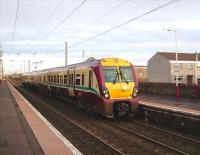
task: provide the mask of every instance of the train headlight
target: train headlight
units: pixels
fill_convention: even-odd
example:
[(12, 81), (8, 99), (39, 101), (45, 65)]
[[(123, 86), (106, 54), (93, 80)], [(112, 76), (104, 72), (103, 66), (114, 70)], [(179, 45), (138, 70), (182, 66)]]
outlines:
[(106, 87), (102, 87), (102, 93), (104, 98), (109, 99), (110, 98), (109, 91)]
[(139, 93), (139, 88), (138, 87), (134, 87), (133, 93), (133, 97), (137, 97)]

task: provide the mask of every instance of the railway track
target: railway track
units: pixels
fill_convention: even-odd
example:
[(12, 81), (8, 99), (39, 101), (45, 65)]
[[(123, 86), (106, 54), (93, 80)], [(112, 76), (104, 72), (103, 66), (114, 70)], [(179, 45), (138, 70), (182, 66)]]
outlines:
[(165, 144), (165, 143), (160, 142), (156, 140), (145, 135), (139, 133), (135, 131), (129, 129), (125, 127), (119, 125), (119, 124), (112, 122), (109, 121), (108, 123), (113, 126), (128, 133), (132, 135), (135, 135), (143, 139), (147, 140), (152, 143), (154, 143), (161, 146), (162, 147), (172, 151), (173, 152), (178, 153), (176, 154), (189, 155), (189, 153), (183, 152), (184, 151), (178, 149)]
[(178, 133), (172, 132), (165, 129), (160, 128), (155, 126), (150, 125), (150, 124), (135, 120), (131, 120), (130, 122), (136, 124), (136, 123), (144, 127), (146, 127), (154, 130), (154, 131), (156, 130), (170, 136), (174, 136), (185, 140), (189, 141), (193, 143), (199, 144), (200, 146), (200, 139), (189, 137), (191, 136), (185, 136)]
[[(83, 139), (87, 138), (87, 140), (86, 141), (90, 144), (86, 144), (88, 145), (93, 149), (97, 148), (98, 150), (93, 151), (96, 152), (100, 151), (101, 154), (125, 155), (124, 153), (119, 150), (103, 140), (80, 125), (71, 119), (62, 114), (58, 111), (50, 106), (46, 104), (42, 101), (32, 95), (26, 91), (19, 87), (18, 88), (15, 84), (15, 87), (19, 92), (23, 94), (23, 96), (29, 99), (29, 101), (35, 102), (33, 103), (35, 104), (39, 104), (41, 108), (41, 104), (46, 110), (53, 112), (53, 114), (56, 114), (57, 116), (65, 121), (65, 124), (69, 124), (78, 129), (73, 129), (77, 131), (77, 130), (81, 130), (75, 133), (80, 134), (81, 134), (81, 137), (85, 138)], [(85, 154), (90, 154), (90, 152), (88, 153)]]
[[(82, 128), (84, 133), (87, 135), (90, 135), (90, 137), (95, 137), (92, 139), (96, 139), (97, 143), (89, 146), (91, 147), (89, 148), (94, 148), (100, 144), (102, 145), (99, 150), (105, 150), (107, 149), (108, 150), (104, 152), (100, 151), (100, 153), (90, 153), (92, 154), (133, 154), (129, 152), (128, 152), (126, 148), (124, 150), (123, 146), (114, 144), (113, 139), (111, 138), (101, 136), (101, 135), (94, 132), (96, 134), (91, 134), (91, 127), (87, 127), (83, 125), (79, 125), (82, 123), (73, 120), (70, 118), (66, 117), (66, 115), (59, 111), (58, 111), (54, 108), (53, 108), (42, 101), (40, 101), (40, 100), (36, 102), (40, 102), (40, 105), (45, 103), (45, 107), (48, 107), (49, 111), (51, 111), (57, 115), (57, 116), (62, 118), (65, 122), (65, 125), (67, 121), (68, 122), (75, 125), (78, 128)], [(102, 123), (107, 124), (108, 128), (104, 130), (114, 130), (119, 130), (120, 134), (125, 134), (126, 132), (126, 137), (131, 137), (130, 139), (135, 139), (131, 136), (134, 136), (139, 137), (148, 143), (151, 143), (164, 149), (164, 150), (168, 150), (166, 154), (184, 154), (184, 155), (189, 154), (191, 154), (182, 150), (178, 149), (154, 139), (154, 138), (149, 137), (144, 134), (140, 134), (140, 133), (124, 126), (123, 123), (107, 121), (107, 120), (100, 118), (93, 123), (99, 123), (96, 121), (100, 121), (99, 125), (100, 124)], [(142, 125), (142, 123), (134, 120), (130, 121), (129, 120), (129, 124), (137, 124), (135, 123)], [(93, 143), (95, 143), (94, 140), (88, 139), (88, 144), (90, 140)], [(149, 126), (143, 123), (143, 127), (146, 125), (145, 129)], [(156, 127), (152, 126), (151, 126), (153, 130), (156, 130)], [(162, 154), (163, 153), (157, 152), (156, 151), (155, 154)], [(31, 97), (36, 98), (31, 100), (38, 100), (38, 99), (33, 96)], [(164, 130), (157, 128), (159, 130), (164, 132)], [(186, 137), (187, 140), (192, 139), (187, 137)], [(112, 129), (108, 126), (110, 126), (114, 127)], [(182, 138), (185, 136), (178, 136)], [(195, 140), (193, 140), (193, 142), (198, 142)], [(119, 140), (115, 140), (120, 142), (120, 137)], [(167, 133), (170, 134), (169, 130)], [(134, 153), (137, 154), (142, 154), (140, 153)], [(89, 121), (94, 121), (94, 119)], [(84, 138), (88, 136), (83, 136)], [(87, 154), (91, 154), (89, 153), (84, 153)], [(150, 154), (154, 154), (154, 153), (149, 153)], [(99, 151), (95, 151), (93, 152), (97, 152)], [(192, 154), (194, 154), (195, 153), (190, 153)], [(22, 91), (24, 91), (23, 88)], [(99, 130), (101, 130), (100, 127)], [(118, 137), (115, 138), (118, 139)]]

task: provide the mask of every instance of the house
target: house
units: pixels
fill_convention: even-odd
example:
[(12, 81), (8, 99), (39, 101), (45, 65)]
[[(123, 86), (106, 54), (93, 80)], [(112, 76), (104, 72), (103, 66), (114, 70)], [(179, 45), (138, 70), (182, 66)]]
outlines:
[(136, 75), (139, 82), (147, 82), (147, 66), (134, 66)]
[(154, 82), (171, 83), (175, 83), (176, 81), (176, 75), (178, 75), (178, 82), (181, 83), (191, 84), (198, 80), (200, 81), (200, 54), (196, 53), (177, 53), (177, 66), (176, 63), (176, 53), (162, 52), (157, 52), (148, 62), (147, 68), (148, 82)]

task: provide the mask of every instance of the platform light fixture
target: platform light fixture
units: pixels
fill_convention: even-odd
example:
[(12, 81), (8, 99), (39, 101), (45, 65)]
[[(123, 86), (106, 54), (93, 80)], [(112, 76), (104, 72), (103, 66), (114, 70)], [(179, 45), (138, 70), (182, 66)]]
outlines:
[(174, 32), (175, 38), (175, 51), (176, 57), (175, 55), (176, 59), (175, 57), (176, 61), (175, 69), (176, 75), (176, 100), (178, 100), (180, 96), (179, 88), (178, 79), (179, 73), (178, 75), (179, 70), (178, 61), (178, 48), (177, 37), (177, 33), (176, 29), (174, 29), (170, 27), (169, 28), (165, 28), (162, 30), (167, 31), (169, 31)]

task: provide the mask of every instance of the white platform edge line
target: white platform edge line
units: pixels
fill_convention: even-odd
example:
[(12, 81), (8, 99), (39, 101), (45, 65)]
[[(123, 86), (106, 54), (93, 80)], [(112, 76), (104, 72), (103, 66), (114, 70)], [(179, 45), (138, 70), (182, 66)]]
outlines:
[(190, 109), (189, 110), (191, 111), (188, 111), (183, 108), (179, 107), (179, 108), (168, 105), (164, 106), (166, 105), (160, 105), (154, 104), (147, 102), (141, 102), (141, 104), (146, 105), (157, 108), (160, 108), (166, 110), (164, 109), (169, 110), (176, 112), (180, 112), (185, 114), (189, 114), (195, 116), (199, 116), (200, 114), (200, 112)]
[(72, 154), (78, 155), (82, 155), (82, 153), (71, 144), (70, 141), (67, 140), (53, 125), (38, 111), (21, 95), (9, 82), (9, 87), (12, 87), (16, 92), (28, 105), (38, 116), (51, 130), (64, 144), (68, 148), (74, 153)]

